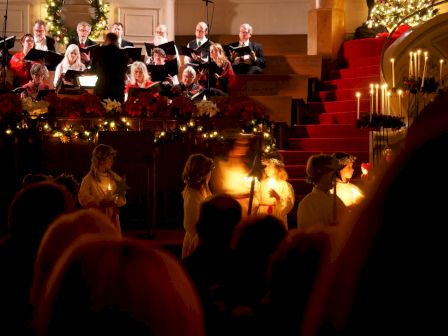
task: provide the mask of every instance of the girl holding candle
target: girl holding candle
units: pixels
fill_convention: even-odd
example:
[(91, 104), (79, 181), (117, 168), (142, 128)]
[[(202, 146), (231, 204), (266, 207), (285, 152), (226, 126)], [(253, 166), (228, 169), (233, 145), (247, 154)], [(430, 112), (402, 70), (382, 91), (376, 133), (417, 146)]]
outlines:
[(121, 230), (120, 225), (119, 212), (118, 208), (126, 204), (126, 185), (124, 179), (122, 178), (111, 169), (117, 152), (110, 146), (103, 144), (99, 144), (94, 149), (92, 154), (90, 171), (82, 180), (78, 195), (78, 199), (82, 207), (91, 208), (98, 208), (110, 218), (118, 230)]
[(287, 181), (288, 177), (282, 157), (279, 153), (273, 153), (265, 156), (263, 163), (265, 166), (263, 179), (257, 184), (254, 198), (255, 210), (256, 214), (269, 214), (281, 219), (284, 225), (288, 230), (287, 214), (292, 210), (295, 199), (295, 194), (292, 185)]

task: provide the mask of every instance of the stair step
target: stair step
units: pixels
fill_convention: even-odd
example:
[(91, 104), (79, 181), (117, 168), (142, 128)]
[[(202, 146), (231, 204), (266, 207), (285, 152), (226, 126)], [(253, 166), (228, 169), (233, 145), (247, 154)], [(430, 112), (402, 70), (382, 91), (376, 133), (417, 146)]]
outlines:
[[(353, 100), (357, 92), (361, 92), (361, 99), (369, 97), (370, 100), (370, 87), (364, 87), (346, 89), (336, 90), (325, 90), (319, 91), (319, 97), (322, 101)], [(379, 83), (379, 77), (378, 80)]]
[(345, 68), (339, 69), (330, 74), (331, 78), (335, 79), (356, 78), (364, 76), (380, 76), (380, 70), (379, 61), (378, 64), (366, 66)]
[(379, 55), (377, 56), (373, 56), (362, 58), (352, 59), (348, 65), (349, 68), (356, 68), (369, 66), (376, 65), (380, 64), (380, 57)]
[(306, 165), (285, 165), (285, 169), (287, 172), (290, 179), (296, 179), (300, 178), (301, 179), (305, 179), (306, 177)]
[(364, 87), (369, 88), (369, 85), (373, 83), (378, 83), (379, 79), (378, 74), (373, 76), (366, 76), (354, 78), (336, 79), (330, 80), (326, 80), (321, 82), (321, 90), (344, 89), (360, 88)]
[(331, 113), (314, 113), (308, 115), (308, 119), (309, 123), (318, 124), (351, 124), (355, 125), (357, 118), (356, 112), (335, 112)]
[[(322, 113), (345, 112), (356, 112), (357, 108), (357, 103), (356, 98), (352, 100), (335, 101), (315, 102), (308, 102), (309, 113)], [(369, 111), (370, 107), (370, 103), (369, 99), (363, 99), (361, 95), (360, 102), (360, 111)]]
[(343, 56), (346, 63), (349, 67), (353, 67), (353, 63), (360, 59), (366, 58), (374, 56), (380, 56), (386, 39), (387, 38), (383, 37), (379, 38), (370, 38), (349, 40), (343, 43)]
[[(297, 150), (282, 150), (278, 151), (282, 154), (286, 166), (291, 165), (306, 165), (308, 159), (311, 155), (323, 153), (324, 154), (328, 154), (332, 155), (333, 151), (327, 151), (323, 150), (315, 151), (306, 150), (301, 151)], [(363, 151), (352, 151), (349, 153), (357, 158), (356, 163), (369, 162), (369, 150)]]
[(294, 150), (313, 150), (338, 151), (344, 151), (348, 152), (355, 151), (369, 150), (369, 137), (354, 137), (352, 138), (346, 137), (342, 138), (288, 138), (288, 148)]
[(355, 137), (368, 136), (368, 130), (364, 129), (359, 129), (352, 123), (348, 124), (340, 124), (330, 125), (326, 124), (322, 125), (317, 124), (313, 125), (295, 125), (293, 129), (293, 137), (311, 137), (309, 138), (318, 137), (333, 137), (337, 138), (342, 137)]

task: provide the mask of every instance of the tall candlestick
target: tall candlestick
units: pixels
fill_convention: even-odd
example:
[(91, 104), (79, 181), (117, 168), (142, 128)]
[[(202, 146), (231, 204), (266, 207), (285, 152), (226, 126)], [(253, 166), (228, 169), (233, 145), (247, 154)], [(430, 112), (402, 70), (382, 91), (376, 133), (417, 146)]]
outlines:
[(357, 120), (359, 120), (360, 116), (360, 100), (361, 94), (360, 92), (356, 92), (357, 104)]
[(412, 56), (413, 54), (412, 50), (410, 53), (409, 51), (409, 77), (410, 79), (413, 75), (413, 70), (412, 72), (413, 66), (413, 60), (412, 62), (413, 58)]
[(442, 59), (441, 58), (439, 62), (440, 62), (439, 78), (439, 85), (442, 85), (442, 71), (444, 60)]
[(392, 78), (392, 88), (395, 88), (395, 80), (394, 67), (395, 59), (393, 58), (390, 59), (391, 64)]
[(370, 120), (371, 120), (373, 112), (373, 103), (374, 105), (373, 100), (374, 92), (373, 87), (370, 90)]
[(387, 91), (386, 95), (387, 97), (386, 103), (387, 109), (386, 107), (386, 112), (385, 114), (391, 115), (390, 102), (391, 91)]
[(376, 92), (375, 99), (376, 99), (375, 112), (376, 113), (378, 114), (378, 101), (379, 97), (378, 96), (379, 84), (376, 84), (375, 87)]
[(413, 64), (414, 68), (413, 69), (414, 75), (416, 78), (416, 79), (418, 78), (417, 65), (417, 52), (414, 52), (413, 55)]
[(402, 115), (402, 106), (401, 97), (403, 93), (404, 92), (400, 89), (399, 91), (398, 89), (398, 96), (399, 104), (400, 118)]

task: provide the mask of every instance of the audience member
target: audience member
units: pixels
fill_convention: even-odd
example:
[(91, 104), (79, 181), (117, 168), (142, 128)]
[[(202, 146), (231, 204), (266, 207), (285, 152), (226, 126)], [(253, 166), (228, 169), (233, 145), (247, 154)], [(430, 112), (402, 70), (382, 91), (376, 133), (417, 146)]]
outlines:
[(86, 208), (98, 208), (109, 217), (119, 231), (120, 229), (119, 207), (126, 205), (126, 187), (124, 179), (122, 178), (111, 169), (117, 152), (110, 146), (103, 144), (99, 144), (94, 149), (92, 153), (90, 171), (82, 180), (78, 195), (79, 203)]
[(256, 213), (261, 214), (270, 214), (280, 219), (283, 223), (286, 229), (288, 229), (288, 225), (287, 214), (293, 209), (295, 198), (295, 193), (291, 184), (287, 181), (288, 177), (283, 160), (283, 157), (278, 152), (266, 154), (262, 162), (265, 167), (262, 180), (256, 185), (255, 197)]
[(182, 192), (184, 203), (184, 213), (183, 224), (185, 231), (182, 250), (182, 258), (189, 256), (196, 248), (199, 242), (199, 238), (197, 234), (196, 226), (199, 218), (200, 207), (204, 200), (211, 195), (209, 184), (213, 167), (213, 160), (199, 153), (189, 155), (183, 171), (182, 178), (185, 184), (185, 188)]
[(0, 278), (0, 335), (23, 335), (28, 334), (28, 322), (31, 318), (31, 312), (29, 304), (29, 293), (32, 281), (33, 266), (40, 241), (45, 231), (52, 221), (60, 215), (73, 210), (69, 194), (63, 187), (48, 181), (31, 184), (18, 191), (10, 204), (8, 217), (9, 233), (5, 239), (0, 243), (0, 267), (2, 271)]
[(235, 335), (262, 334), (262, 330), (260, 330), (261, 323), (257, 319), (259, 311), (267, 289), (267, 271), (270, 258), (281, 242), (287, 234), (287, 231), (281, 220), (271, 215), (253, 215), (245, 220), (235, 228), (232, 244), (234, 255), (235, 264), (231, 282), (226, 297), (225, 314), (228, 319), (227, 323), (221, 326), (224, 332), (223, 335)]
[(71, 174), (66, 173), (62, 173), (54, 178), (54, 182), (58, 184), (63, 185), (69, 192), (73, 199), (73, 201), (75, 208), (79, 208), (80, 206), (78, 199), (79, 187), (79, 183), (75, 176)]
[(224, 300), (223, 286), (229, 282), (228, 278), (231, 274), (233, 266), (233, 261), (230, 244), (234, 229), (241, 219), (242, 215), (242, 210), (241, 206), (234, 198), (229, 195), (223, 194), (219, 194), (208, 197), (201, 205), (199, 219), (197, 225), (197, 231), (199, 238), (199, 244), (196, 250), (189, 256), (183, 259), (183, 263), (194, 283), (203, 304), (206, 323), (207, 335), (216, 335), (222, 322), (220, 322), (221, 316), (220, 308)]
[(191, 49), (195, 50), (202, 46), (205, 48), (202, 48), (200, 54), (193, 53), (190, 55), (185, 55), (184, 64), (191, 63), (199, 65), (209, 62), (209, 49), (204, 46), (205, 45), (208, 45), (212, 42), (207, 39), (208, 31), (208, 25), (204, 22), (200, 22), (196, 24), (195, 35), (195, 39), (188, 42), (187, 47)]
[(232, 49), (230, 47), (230, 59), (232, 62), (233, 69), (236, 74), (259, 74), (263, 73), (263, 69), (266, 67), (266, 63), (264, 55), (263, 48), (261, 44), (250, 40), (252, 36), (253, 31), (253, 27), (248, 23), (244, 23), (240, 26), (239, 35), (239, 41), (230, 44), (231, 47), (242, 47), (246, 46), (250, 48), (251, 51), (250, 54), (243, 55), (239, 55), (238, 53), (231, 51)]
[(29, 72), (31, 64), (25, 61), (25, 57), (30, 50), (34, 48), (34, 39), (32, 34), (24, 34), (20, 40), (22, 46), (22, 50), (14, 54), (11, 58), (9, 62), (9, 68), (13, 74), (13, 86), (18, 87), (23, 85), (27, 83), (31, 77)]
[(334, 239), (332, 226), (315, 225), (307, 228), (291, 230), (288, 235), (280, 244), (278, 248), (271, 257), (268, 270), (268, 280), (269, 284), (264, 307), (258, 319), (261, 323), (261, 328), (265, 331), (265, 335), (276, 334), (286, 336), (295, 336), (300, 335), (300, 330), (310, 294), (322, 263), (329, 258)]
[(108, 217), (96, 209), (82, 209), (75, 212), (61, 216), (53, 221), (45, 233), (41, 241), (34, 266), (33, 282), (30, 295), (30, 302), (33, 307), (37, 307), (48, 280), (57, 262), (67, 248), (80, 237), (87, 235), (97, 235), (103, 237), (120, 238), (121, 234), (114, 226)]
[(46, 181), (52, 181), (53, 179), (54, 178), (50, 175), (48, 175), (40, 173), (35, 174), (31, 173), (27, 173), (23, 178), (21, 187), (23, 188), (33, 183), (41, 182)]
[(178, 261), (170, 254), (144, 241), (89, 237), (80, 238), (66, 250), (57, 263), (50, 277), (44, 294), (46, 298), (38, 308), (36, 319), (38, 321), (37, 336), (65, 335), (72, 336), (84, 334), (93, 335), (144, 335), (167, 336), (175, 335), (198, 336), (205, 336), (202, 308), (192, 283)]
[(46, 82), (49, 77), (49, 73), (45, 65), (40, 63), (34, 63), (31, 67), (30, 74), (32, 79), (26, 84), (20, 88), (24, 89), (21, 93), (21, 98), (29, 97), (33, 100), (37, 100), (38, 96), (40, 90), (48, 90), (49, 86)]
[[(86, 68), (81, 59), (80, 51), (78, 46), (74, 44), (70, 44), (67, 48), (65, 54), (64, 59), (60, 62), (56, 68), (54, 77), (54, 81), (53, 83), (56, 88), (58, 82), (64, 78), (65, 73), (69, 70), (80, 71), (84, 71)], [(69, 82), (69, 84), (74, 84), (73, 82)]]
[[(335, 152), (332, 156), (336, 158), (339, 162), (342, 168), (340, 169), (338, 175), (336, 179), (336, 183), (335, 187), (337, 196), (342, 200), (347, 207), (351, 207), (356, 205), (360, 203), (364, 197), (364, 195), (360, 188), (350, 182), (353, 175), (354, 171), (353, 165), (356, 160), (354, 156), (344, 152)], [(331, 189), (331, 193), (335, 192)]]
[(90, 65), (91, 58), (90, 51), (85, 51), (82, 49), (96, 45), (97, 43), (90, 39), (89, 37), (91, 30), (91, 26), (88, 22), (82, 21), (77, 24), (77, 36), (69, 41), (69, 45), (72, 44), (76, 44), (80, 49), (81, 58), (82, 62), (86, 65)]
[(330, 155), (322, 154), (316, 154), (308, 158), (306, 169), (308, 183), (314, 184), (311, 192), (306, 195), (299, 203), (297, 213), (297, 223), (298, 227), (303, 228), (310, 226), (319, 224), (324, 225), (336, 225), (347, 215), (347, 208), (338, 196), (330, 193), (336, 182), (337, 174), (341, 167), (337, 159)]
[(134, 43), (131, 42), (124, 39), (123, 38), (124, 31), (124, 27), (122, 23), (120, 22), (114, 22), (112, 26), (111, 32), (117, 35), (118, 39), (118, 46), (121, 48), (130, 47), (134, 47)]
[(92, 61), (92, 71), (96, 73), (98, 77), (94, 91), (94, 93), (104, 99), (115, 100), (119, 102), (124, 102), (125, 78), (126, 72), (127, 70), (128, 58), (125, 52), (119, 48), (117, 43), (118, 39), (114, 33), (107, 33), (104, 44), (95, 51), (95, 56)]
[(34, 40), (35, 44), (34, 48), (39, 50), (50, 51), (55, 51), (55, 40), (51, 36), (47, 36), (46, 33), (46, 24), (43, 20), (39, 19), (35, 21), (34, 20), (34, 25), (33, 29), (34, 33)]

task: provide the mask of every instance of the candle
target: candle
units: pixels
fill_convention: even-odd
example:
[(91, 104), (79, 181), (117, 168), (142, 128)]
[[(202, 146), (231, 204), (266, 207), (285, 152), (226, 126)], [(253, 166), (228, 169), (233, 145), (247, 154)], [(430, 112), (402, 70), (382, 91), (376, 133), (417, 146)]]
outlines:
[(376, 84), (375, 87), (376, 93), (375, 98), (376, 100), (375, 111), (378, 115), (378, 98), (379, 100), (378, 96), (379, 84)]
[(420, 70), (421, 60), (420, 62), (421, 55), (421, 51), (419, 48), (417, 51), (417, 78), (419, 78), (420, 74)]
[(360, 92), (356, 92), (357, 104), (357, 117), (358, 121), (360, 117), (360, 100), (361, 94)]
[(391, 115), (390, 102), (391, 91), (389, 91), (391, 90), (387, 91), (386, 96), (387, 94), (386, 107), (386, 112), (385, 114)]
[(398, 93), (397, 91), (398, 95), (399, 104), (400, 118), (402, 115), (402, 106), (401, 97), (403, 93), (404, 92), (400, 89), (399, 91), (398, 89)]
[(442, 85), (442, 71), (444, 60), (442, 59), (441, 58), (439, 62), (440, 62), (439, 78), (439, 85)]
[(392, 79), (392, 88), (395, 88), (395, 81), (394, 66), (395, 59), (393, 58), (392, 57), (390, 61), (391, 63)]
[(412, 57), (413, 53), (411, 52), (413, 51), (409, 52), (409, 77), (410, 79), (413, 75), (413, 71), (412, 70), (413, 66)]
[(370, 120), (372, 119), (373, 109), (373, 97), (374, 93), (373, 86), (370, 90)]
[(414, 75), (416, 78), (416, 79), (418, 78), (417, 65), (417, 52), (414, 52), (413, 55), (414, 56), (413, 59), (413, 71)]
[(421, 88), (423, 88), (424, 87), (424, 83), (426, 72), (427, 59), (428, 59), (427, 53), (425, 53), (424, 61), (424, 65), (423, 70), (422, 79)]

